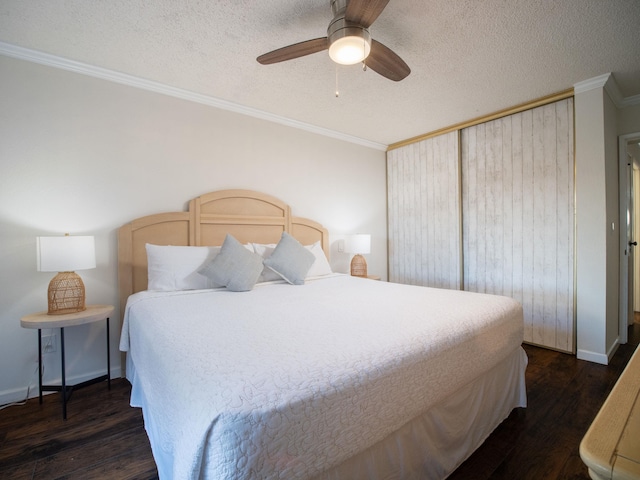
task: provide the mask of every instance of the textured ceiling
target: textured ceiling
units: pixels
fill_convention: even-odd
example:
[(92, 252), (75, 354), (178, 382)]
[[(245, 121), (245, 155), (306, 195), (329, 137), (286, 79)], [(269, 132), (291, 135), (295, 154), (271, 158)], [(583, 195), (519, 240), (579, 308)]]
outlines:
[[(357, 65), (337, 68), (324, 52), (282, 63), (262, 67), (255, 59), (258, 55), (285, 45), (325, 35), (331, 16), (329, 0), (93, 0), (0, 0), (0, 41), (150, 80), (358, 138), (386, 145), (570, 88), (576, 83), (611, 72), (624, 98), (640, 95), (640, 0), (392, 0), (370, 30), (373, 37), (399, 54), (413, 70), (405, 80), (395, 83)], [(335, 96), (337, 78), (340, 96)]]

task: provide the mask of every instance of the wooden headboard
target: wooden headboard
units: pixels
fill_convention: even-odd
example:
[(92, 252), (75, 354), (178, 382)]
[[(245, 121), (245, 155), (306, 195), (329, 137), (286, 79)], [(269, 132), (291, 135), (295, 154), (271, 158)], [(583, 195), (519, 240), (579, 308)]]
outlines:
[(319, 223), (303, 218), (291, 216), (290, 207), (278, 199), (262, 193), (246, 190), (223, 190), (202, 195), (190, 201), (188, 211), (156, 214), (135, 219), (120, 228), (118, 234), (118, 269), (120, 304), (122, 314), (129, 295), (147, 289), (147, 260), (145, 244), (185, 246), (217, 246), (222, 244), (227, 233), (231, 234), (242, 243), (252, 242), (259, 243), (277, 243), (284, 230), (306, 246), (319, 240), (325, 253), (329, 259), (329, 240), (327, 230)]

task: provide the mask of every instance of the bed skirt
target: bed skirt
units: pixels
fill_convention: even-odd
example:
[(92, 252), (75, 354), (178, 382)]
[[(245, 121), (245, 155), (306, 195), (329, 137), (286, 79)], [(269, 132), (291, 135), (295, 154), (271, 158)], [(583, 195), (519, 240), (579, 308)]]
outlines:
[(365, 479), (369, 480), (418, 479), (440, 480), (447, 477), (474, 452), (503, 420), (507, 418), (513, 409), (526, 406), (525, 372), (528, 360), (523, 348), (519, 347), (503, 361), (485, 374), (457, 391), (444, 402), (438, 404), (388, 437), (316, 478), (318, 480), (346, 480)]

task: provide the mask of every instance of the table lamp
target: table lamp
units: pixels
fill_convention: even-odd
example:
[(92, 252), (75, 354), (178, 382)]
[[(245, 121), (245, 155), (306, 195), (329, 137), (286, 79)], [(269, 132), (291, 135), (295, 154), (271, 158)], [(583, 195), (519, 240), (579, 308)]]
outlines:
[(356, 234), (348, 236), (346, 240), (345, 252), (354, 254), (350, 267), (352, 276), (367, 277), (367, 265), (363, 254), (369, 254), (371, 245), (371, 235), (367, 234)]
[(59, 272), (50, 282), (48, 288), (48, 315), (58, 315), (79, 312), (85, 310), (85, 288), (82, 280), (75, 270), (91, 269), (96, 267), (95, 252), (95, 242), (93, 236), (72, 236), (68, 235), (62, 236), (49, 236), (37, 237), (37, 270), (45, 272)]

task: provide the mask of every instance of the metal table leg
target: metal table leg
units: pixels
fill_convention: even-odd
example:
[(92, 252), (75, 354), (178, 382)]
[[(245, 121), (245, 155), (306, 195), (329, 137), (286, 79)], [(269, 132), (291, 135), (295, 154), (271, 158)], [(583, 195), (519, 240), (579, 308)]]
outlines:
[(111, 387), (110, 364), (110, 338), (109, 323), (109, 319), (107, 316), (106, 321), (106, 330), (107, 352), (107, 374), (108, 388), (110, 391)]
[(63, 419), (66, 420), (67, 418), (67, 391), (66, 386), (65, 363), (65, 358), (64, 335), (64, 327), (60, 327), (61, 343), (61, 367), (62, 383), (61, 387), (63, 414)]
[(39, 361), (38, 368), (39, 390), (39, 404), (43, 404), (42, 383), (42, 374), (43, 376), (42, 367), (42, 342), (41, 329), (38, 329), (38, 363)]

